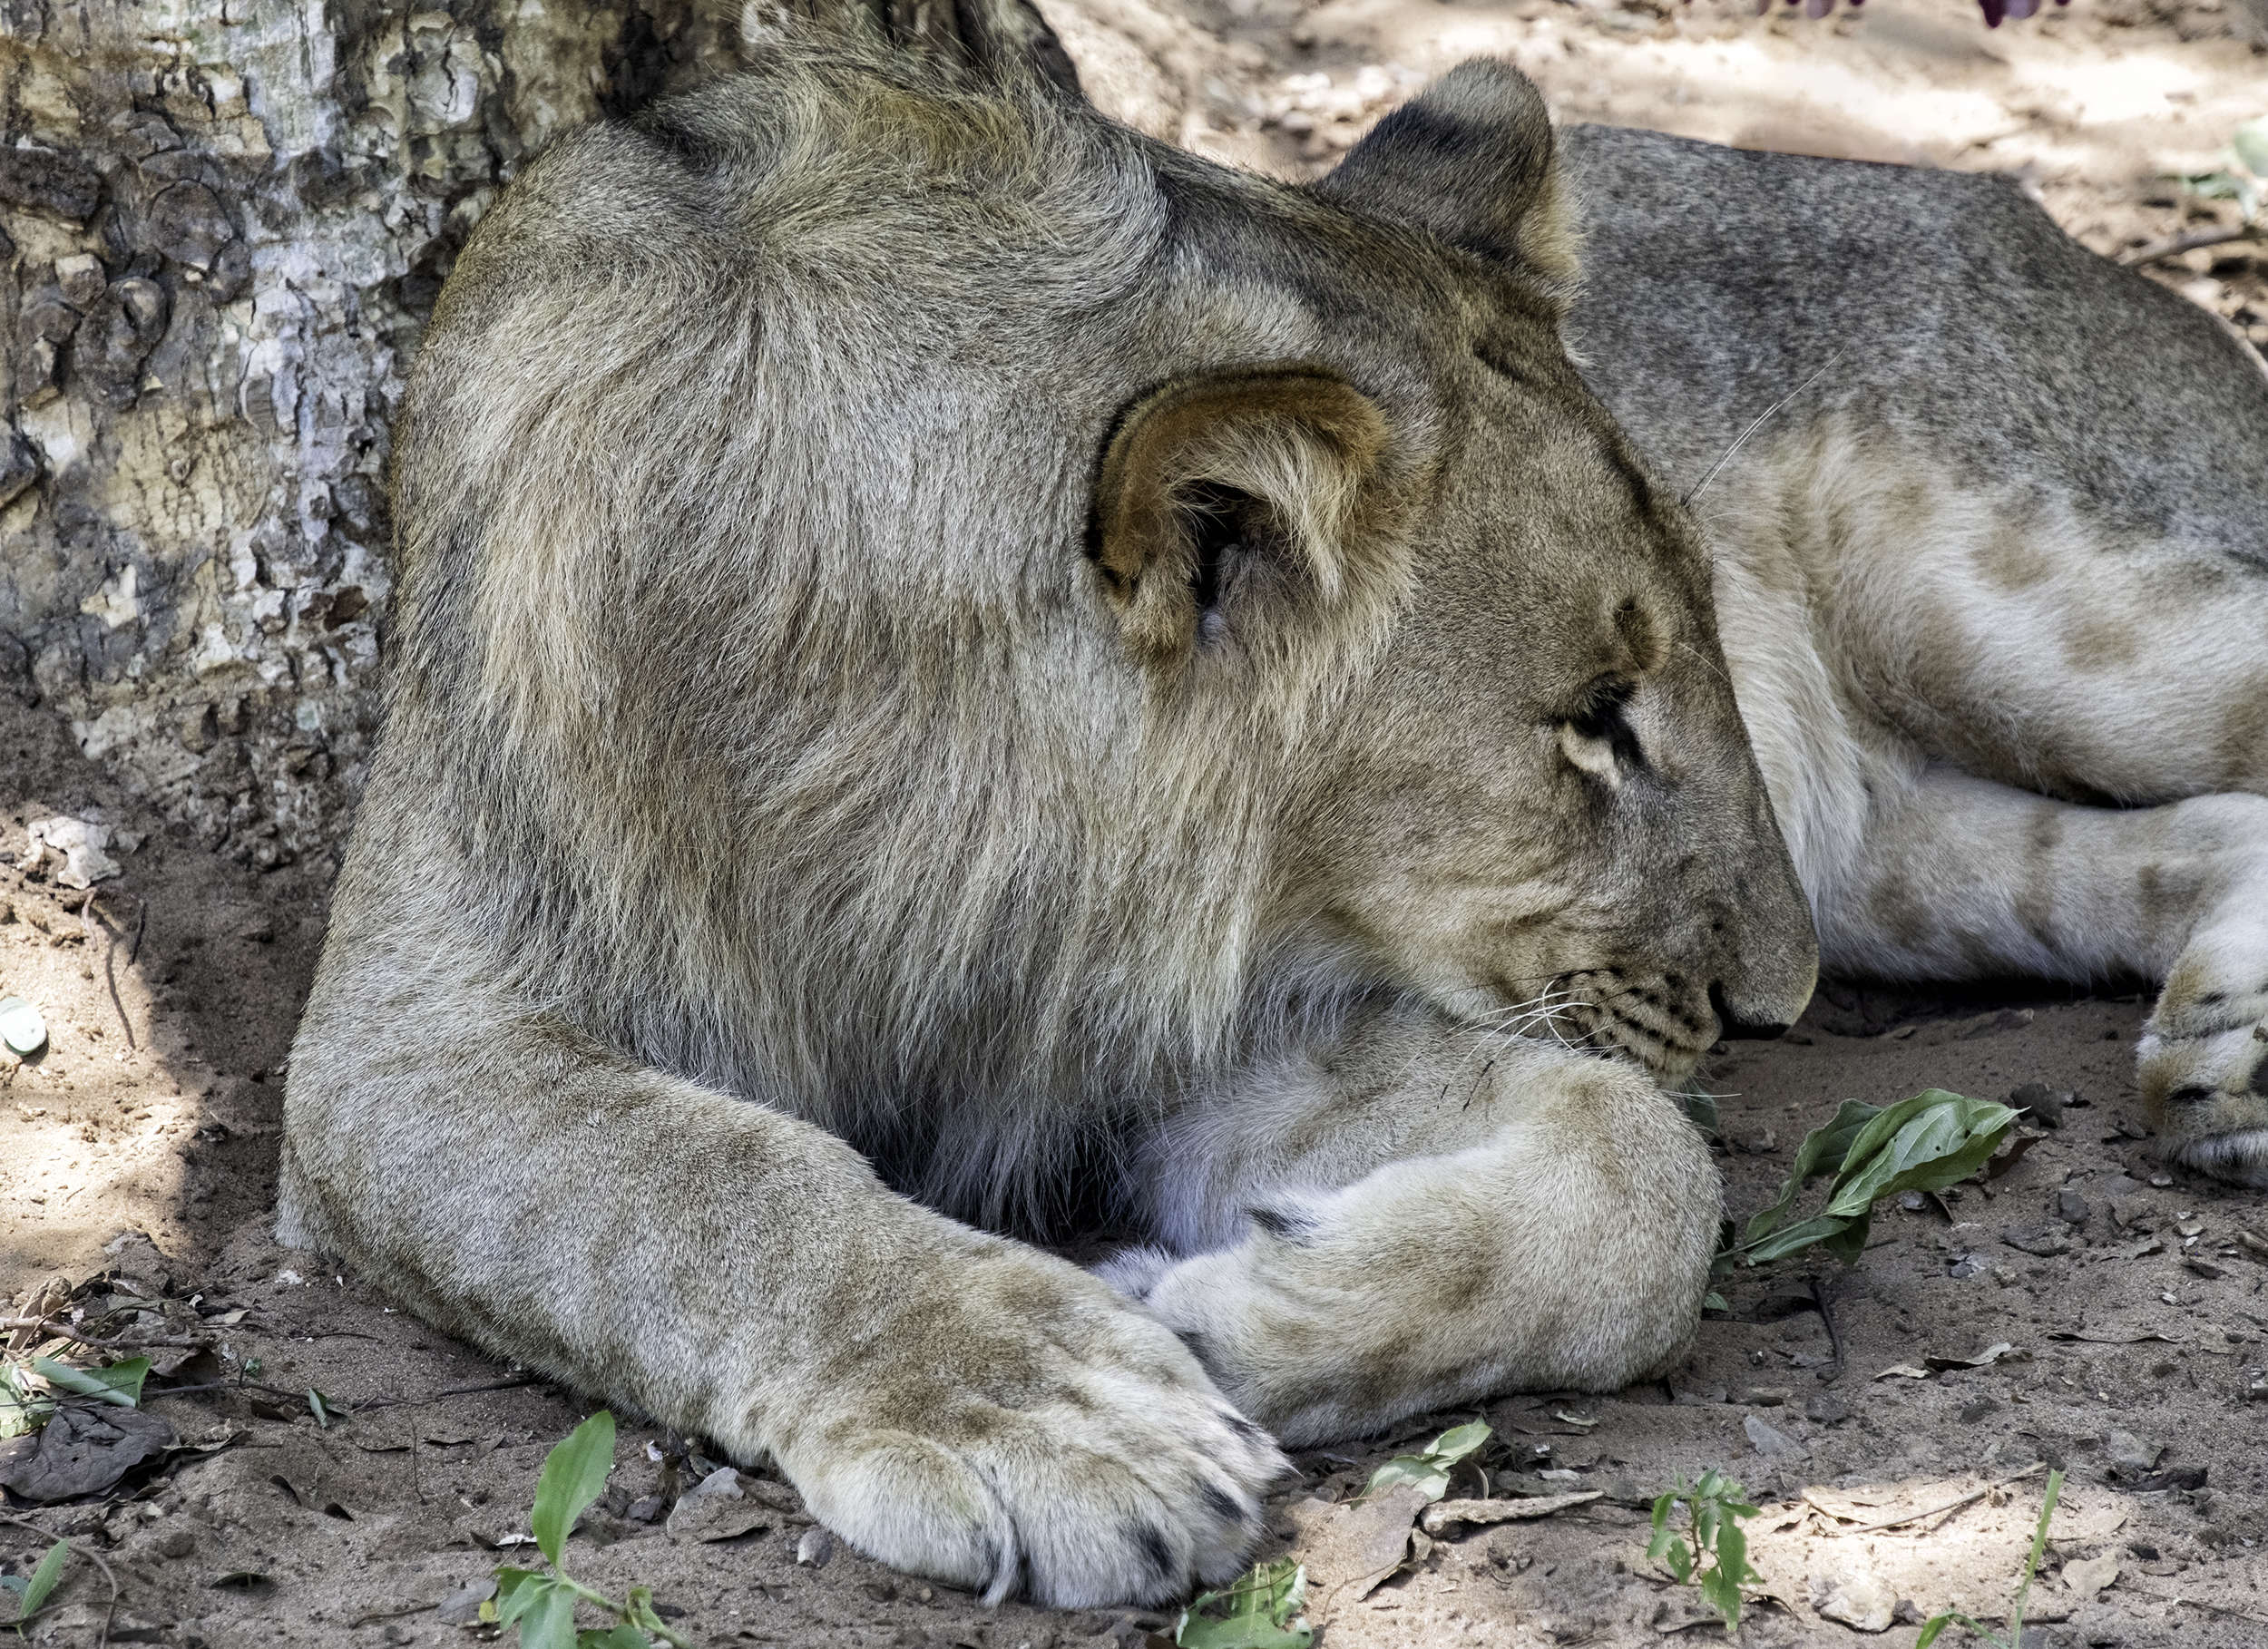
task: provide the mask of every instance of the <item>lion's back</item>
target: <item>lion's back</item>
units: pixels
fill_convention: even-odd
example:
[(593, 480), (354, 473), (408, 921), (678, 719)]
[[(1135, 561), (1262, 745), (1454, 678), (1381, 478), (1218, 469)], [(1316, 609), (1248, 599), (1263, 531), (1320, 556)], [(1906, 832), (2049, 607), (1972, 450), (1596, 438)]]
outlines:
[(1566, 133), (1567, 168), (1588, 221), (1587, 285), (1569, 329), (1595, 387), (1674, 482), (1690, 487), (1753, 418), (1796, 391), (1793, 419), (1842, 413), (1920, 449), (1962, 453), (1976, 479), (1998, 485), (2077, 485), (2098, 519), (2139, 534), (2176, 536), (2268, 561), (2268, 381), (2214, 319), (2180, 298), (2078, 246), (2008, 178), (1744, 151), (1633, 131), (1584, 126)]

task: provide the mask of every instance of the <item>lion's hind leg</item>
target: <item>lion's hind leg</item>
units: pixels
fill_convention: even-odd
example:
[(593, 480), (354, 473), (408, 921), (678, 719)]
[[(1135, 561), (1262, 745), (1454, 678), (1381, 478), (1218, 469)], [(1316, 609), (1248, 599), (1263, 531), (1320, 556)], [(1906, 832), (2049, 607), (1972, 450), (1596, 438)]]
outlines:
[[(2268, 468), (2256, 450), (2239, 453), (2242, 503), (2154, 522), (2112, 510), (2052, 466), (1994, 482), (1881, 431), (1878, 454), (1831, 426), (1786, 461), (1763, 462), (1731, 486), (1725, 527), (1740, 529), (1745, 561), (1808, 590), (1818, 654), (1833, 674), (1839, 712), (1869, 766), (1863, 786), (1847, 786), (1853, 824), (1829, 854), (1799, 854), (1829, 969), (1907, 978), (1972, 979), (1998, 972), (2088, 981), (2126, 972), (2165, 982), (2138, 1058), (2140, 1084), (2166, 1155), (2230, 1178), (2268, 1183)], [(1768, 690), (1749, 720), (1776, 795), (1816, 799), (1828, 762), (1806, 745), (1813, 721), (1777, 714)], [(2256, 385), (2242, 379), (2216, 385), (2230, 418), (2250, 405), (2262, 443), (2268, 443), (2268, 409)], [(2217, 450), (2170, 438), (2157, 458), (2168, 477), (2196, 473)], [(1769, 640), (1738, 610), (1727, 622), (1727, 654), (1759, 656)], [(1802, 823), (1814, 811), (1798, 801), (1782, 812)], [(2167, 429), (2183, 428), (2180, 408), (2161, 408)]]
[(2138, 1050), (2140, 1088), (2165, 1156), (2244, 1184), (2268, 1185), (2268, 796), (2207, 795), (2150, 808), (2116, 809), (2068, 804), (1934, 764), (1899, 786), (1878, 785), (1862, 849), (1813, 891), (1823, 956), (1832, 969), (1885, 977), (1951, 979), (2020, 974), (2087, 982), (2125, 975), (2163, 979), (2165, 985)]
[(1367, 1433), (1405, 1414), (1475, 1400), (1503, 1389), (1616, 1388), (1665, 1369), (1682, 1351), (1696, 1322), (1719, 1217), (1720, 1185), (1700, 1134), (1637, 1068), (1530, 1040), (1491, 1041), (1415, 1015), (1383, 1029), (1352, 1057), (1286, 1060), (1168, 1125), (1152, 1144), (1142, 1172), (1161, 1246), (1127, 1256), (1104, 1273), (1183, 1336), (1231, 1400), (1289, 1443)]

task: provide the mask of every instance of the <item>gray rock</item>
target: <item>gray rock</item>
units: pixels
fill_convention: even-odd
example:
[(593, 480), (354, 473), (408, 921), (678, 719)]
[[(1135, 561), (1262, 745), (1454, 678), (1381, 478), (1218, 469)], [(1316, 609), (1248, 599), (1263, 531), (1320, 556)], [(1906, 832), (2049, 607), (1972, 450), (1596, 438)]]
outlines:
[(2113, 1430), (2107, 1439), (2107, 1456), (2113, 1465), (2131, 1471), (2146, 1473), (2154, 1469), (2165, 1450), (2165, 1444), (2146, 1442), (2129, 1432)]
[(2076, 1096), (2068, 1091), (2052, 1089), (2044, 1084), (2035, 1082), (2023, 1085), (2009, 1095), (2009, 1106), (2028, 1110), (2028, 1120), (2048, 1128), (2059, 1128), (2062, 1125), (2065, 1108)]
[(1744, 1429), (1749, 1440), (1760, 1454), (1770, 1456), (1785, 1454), (1798, 1450), (1801, 1446), (1796, 1440), (1753, 1414), (1744, 1420)]
[(823, 1568), (836, 1554), (837, 1543), (836, 1537), (824, 1527), (815, 1527), (807, 1530), (798, 1542), (795, 1559), (798, 1566)]
[(1810, 1598), (1813, 1610), (1823, 1617), (1871, 1634), (1884, 1631), (1892, 1624), (1898, 1601), (1894, 1589), (1851, 1554), (1834, 1553), (1822, 1560), (1822, 1567), (1808, 1577)]

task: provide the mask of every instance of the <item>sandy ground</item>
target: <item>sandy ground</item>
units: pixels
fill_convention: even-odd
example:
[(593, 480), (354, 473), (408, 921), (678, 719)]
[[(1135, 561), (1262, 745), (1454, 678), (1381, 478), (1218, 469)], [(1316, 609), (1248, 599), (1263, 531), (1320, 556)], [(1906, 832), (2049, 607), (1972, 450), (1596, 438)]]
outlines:
[[(1856, 1640), (1813, 1604), (1874, 1589), (1901, 1606), (1880, 1643), (1911, 1645), (1921, 1609), (2003, 1615), (2039, 1503), (2037, 1472), (1944, 1516), (1844, 1537), (2048, 1462), (2070, 1472), (2026, 1644), (2268, 1643), (2259, 1547), (2268, 1456), (2268, 1272), (2239, 1233), (2268, 1236), (2264, 1201), (2153, 1167), (2132, 1084), (2131, 1046), (2147, 1001), (2016, 986), (1949, 993), (1835, 986), (1784, 1044), (1727, 1048), (1706, 1075), (1723, 1099), (1730, 1211), (1744, 1215), (1770, 1197), (1801, 1135), (1847, 1097), (1885, 1104), (1932, 1085), (1999, 1099), (2034, 1081), (2078, 1098), (2004, 1177), (1882, 1218), (1857, 1268), (1786, 1266), (1741, 1276), (1670, 1381), (1604, 1399), (1530, 1394), (1491, 1405), (1491, 1483), (1602, 1493), (1576, 1510), (1436, 1542), (1375, 1593), (1318, 1602), (1328, 1646), (1653, 1641), (1702, 1617), (1645, 1559), (1643, 1502), (1679, 1473), (1724, 1465), (1757, 1492), (1754, 1559), (1766, 1579), (1740, 1639), (1757, 1645)], [(197, 851), (80, 759), (62, 727), (0, 694), (0, 991), (39, 1002), (54, 1033), (43, 1059), (0, 1065), (0, 1297), (74, 1296), (90, 1330), (209, 1341), (149, 1403), (189, 1445), (96, 1501), (9, 1512), (104, 1556), (120, 1586), (110, 1640), (181, 1645), (448, 1643), (476, 1634), (443, 1605), (514, 1551), (542, 1459), (585, 1408), (403, 1318), (356, 1282), (268, 1240), (283, 1061), (323, 931), (327, 866), (253, 875)], [(2076, 235), (2108, 253), (2234, 216), (2181, 199), (2161, 174), (2205, 168), (2238, 122), (2268, 110), (2268, 61), (2213, 4), (2097, 0), (1988, 35), (1960, 0), (1878, 4), (1821, 24), (1706, 6), (1255, 0), (1157, 10), (1128, 1), (1113, 34), (1066, 9), (1066, 32), (1100, 100), (1197, 149), (1289, 176), (1315, 174), (1425, 76), (1475, 51), (1510, 54), (1542, 83), (1560, 118), (1645, 125), (1718, 141), (2019, 174)], [(693, 1440), (625, 1422), (615, 1482), (571, 1547), (577, 1573), (605, 1588), (649, 1583), (697, 1643), (1130, 1646), (1171, 1623), (1158, 1614), (980, 1608), (971, 1596), (897, 1576), (816, 1534), (790, 1490), (754, 1481), (736, 1534), (706, 1542), (649, 1516), (710, 1467)], [(1387, 1454), (1473, 1414), (1424, 1417), (1386, 1438), (1308, 1453), (1276, 1506), (1280, 1547), (1321, 1562), (1311, 1500), (1344, 1498)], [(29, 820), (99, 815), (141, 844), (95, 900), (20, 871)], [(2268, 288), (2260, 246), (2234, 242), (2152, 269), (2268, 344)], [(29, 1635), (42, 1645), (95, 1643), (109, 1589), (83, 1559)], [(47, 1537), (0, 1522), (0, 1566), (22, 1573)], [(1984, 1368), (1884, 1373), (2011, 1345)], [(339, 1413), (318, 1426), (308, 1388)]]

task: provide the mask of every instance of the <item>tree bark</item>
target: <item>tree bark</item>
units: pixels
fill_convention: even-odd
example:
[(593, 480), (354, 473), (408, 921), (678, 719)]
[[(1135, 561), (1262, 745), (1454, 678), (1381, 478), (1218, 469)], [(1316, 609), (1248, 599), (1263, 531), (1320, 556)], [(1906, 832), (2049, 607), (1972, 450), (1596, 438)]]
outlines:
[[(393, 587), (386, 488), (389, 430), (421, 329), (457, 249), (499, 189), (552, 136), (735, 67), (744, 23), (731, 0), (0, 0), (0, 688), (66, 718), (82, 747), (205, 845), (260, 868), (336, 848), (343, 837), (378, 718), (377, 675)], [(1031, 74), (1073, 96), (1080, 83), (1054, 32), (1027, 0), (759, 0), (746, 18), (751, 50), (777, 27), (846, 29), (992, 73)], [(1139, 0), (1049, 0), (1073, 41), (1101, 51), (1100, 102), (1162, 137), (1178, 134), (1195, 32)]]
[(391, 590), (385, 482), (389, 425), (421, 327), (463, 236), (528, 155), (552, 134), (604, 113), (625, 112), (730, 62), (730, 35), (694, 0), (621, 0), (591, 5), (465, 0), (420, 8), (361, 0), (0, 0), (0, 210), (5, 428), (0, 430), (0, 687), (66, 717), (82, 746), (210, 845), (263, 867), (329, 845), (341, 834), (376, 724), (376, 675)]

